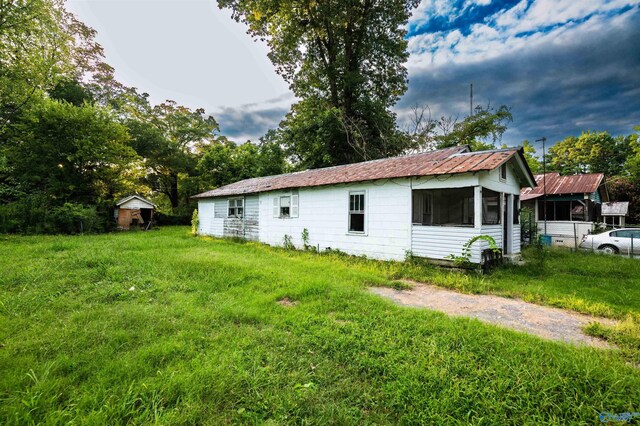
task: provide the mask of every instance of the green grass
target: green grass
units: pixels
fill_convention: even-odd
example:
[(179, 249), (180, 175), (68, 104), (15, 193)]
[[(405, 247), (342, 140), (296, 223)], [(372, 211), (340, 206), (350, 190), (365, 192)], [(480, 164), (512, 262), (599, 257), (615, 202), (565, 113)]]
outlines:
[[(640, 370), (627, 365), (615, 352), (569, 346), (494, 327), (469, 319), (454, 319), (432, 311), (402, 308), (363, 290), (367, 285), (393, 285), (396, 279), (411, 277), (473, 292), (495, 291), (543, 301), (620, 317), (638, 312), (637, 265), (626, 260), (577, 255), (547, 262), (545, 270), (534, 277), (531, 267), (503, 269), (485, 277), (408, 264), (379, 262), (274, 249), (257, 244), (192, 238), (186, 228), (167, 228), (160, 231), (92, 236), (0, 237), (0, 424), (122, 424), (126, 423), (193, 424), (247, 423), (298, 424), (428, 423), (433, 424), (596, 424), (599, 412), (640, 412)], [(292, 307), (276, 303), (286, 297), (295, 303)], [(608, 278), (598, 267), (608, 262)], [(578, 268), (582, 263), (589, 268), (586, 274)]]

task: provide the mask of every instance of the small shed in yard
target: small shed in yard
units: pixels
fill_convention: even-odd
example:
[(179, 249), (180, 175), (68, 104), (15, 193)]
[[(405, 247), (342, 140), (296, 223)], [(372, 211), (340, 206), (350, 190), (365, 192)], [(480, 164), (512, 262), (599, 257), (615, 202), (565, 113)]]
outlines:
[(606, 225), (609, 225), (615, 228), (620, 226), (620, 228), (625, 227), (625, 219), (628, 214), (629, 206), (629, 201), (623, 202), (607, 202), (603, 203), (602, 208), (602, 216), (604, 221)]
[(138, 195), (132, 195), (119, 200), (116, 204), (116, 208), (114, 212), (114, 216), (117, 222), (119, 229), (127, 230), (131, 227), (140, 227), (146, 230), (151, 228), (153, 221), (154, 210), (157, 206), (148, 200)]

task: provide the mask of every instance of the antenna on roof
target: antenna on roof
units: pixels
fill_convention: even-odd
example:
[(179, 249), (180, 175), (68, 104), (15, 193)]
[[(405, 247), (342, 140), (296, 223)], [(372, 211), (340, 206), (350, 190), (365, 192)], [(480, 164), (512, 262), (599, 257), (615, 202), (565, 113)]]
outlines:
[(537, 142), (542, 141), (543, 155), (543, 193), (544, 223), (544, 234), (547, 235), (547, 200), (546, 177), (546, 155), (545, 148), (546, 136), (541, 138), (534, 141)]
[(473, 114), (473, 85), (471, 82), (470, 87), (470, 116), (474, 115)]

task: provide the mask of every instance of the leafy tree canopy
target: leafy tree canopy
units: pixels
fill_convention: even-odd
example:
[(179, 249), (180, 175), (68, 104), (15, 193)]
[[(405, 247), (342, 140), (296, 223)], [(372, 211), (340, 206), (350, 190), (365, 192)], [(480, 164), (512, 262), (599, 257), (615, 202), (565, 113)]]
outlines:
[(282, 124), (284, 142), (305, 166), (313, 167), (346, 163), (401, 153), (405, 147), (400, 144), (405, 140), (398, 138), (394, 115), (388, 110), (405, 91), (407, 71), (403, 64), (408, 58), (405, 25), (412, 9), (419, 4), (419, 0), (358, 1), (324, 0), (319, 1), (233, 0), (218, 0), (219, 7), (231, 9), (234, 18), (247, 24), (251, 35), (267, 42), (270, 49), (269, 56), (277, 71), (289, 83), (292, 90), (302, 101), (295, 105)]
[(547, 162), (549, 169), (564, 174), (589, 173), (601, 172), (608, 176), (618, 175), (625, 172), (624, 167), (634, 136), (623, 136), (613, 137), (607, 132), (598, 132), (588, 131), (583, 133), (578, 137), (570, 136), (559, 142), (550, 148)]

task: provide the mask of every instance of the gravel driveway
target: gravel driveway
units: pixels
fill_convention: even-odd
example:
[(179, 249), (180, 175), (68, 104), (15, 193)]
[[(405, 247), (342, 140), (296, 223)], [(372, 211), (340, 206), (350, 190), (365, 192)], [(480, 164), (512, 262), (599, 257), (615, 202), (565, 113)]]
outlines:
[(430, 285), (415, 283), (411, 283), (414, 287), (409, 290), (399, 290), (383, 287), (373, 287), (369, 289), (371, 292), (390, 299), (402, 306), (426, 308), (443, 312), (449, 315), (476, 318), (482, 321), (533, 334), (543, 338), (581, 345), (586, 345), (603, 348), (613, 347), (603, 340), (589, 336), (582, 331), (582, 327), (596, 321), (606, 325), (612, 325), (616, 322), (610, 319), (594, 317), (557, 308), (542, 306), (526, 302), (521, 300), (489, 295), (478, 295), (464, 294)]

